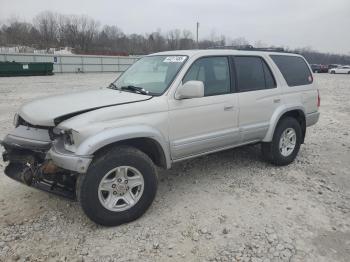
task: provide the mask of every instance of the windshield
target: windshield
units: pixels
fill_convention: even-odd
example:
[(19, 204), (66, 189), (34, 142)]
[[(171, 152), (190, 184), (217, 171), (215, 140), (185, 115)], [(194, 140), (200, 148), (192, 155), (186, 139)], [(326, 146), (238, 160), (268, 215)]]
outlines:
[(160, 55), (158, 56), (150, 56), (144, 57), (137, 61), (114, 82), (113, 86), (118, 89), (123, 90), (127, 90), (131, 92), (137, 90), (134, 88), (142, 89), (146, 90), (150, 95), (161, 95), (169, 86), (185, 62), (188, 56), (172, 56)]

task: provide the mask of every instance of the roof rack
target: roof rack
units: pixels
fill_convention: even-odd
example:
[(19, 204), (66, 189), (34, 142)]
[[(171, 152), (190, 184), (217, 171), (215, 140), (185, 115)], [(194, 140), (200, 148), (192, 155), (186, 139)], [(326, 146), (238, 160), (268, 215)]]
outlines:
[(279, 47), (274, 47), (260, 48), (256, 48), (251, 45), (239, 45), (237, 46), (215, 46), (207, 48), (208, 49), (232, 49), (237, 50), (254, 51), (261, 51), (278, 52), (288, 52), (283, 49), (285, 48)]

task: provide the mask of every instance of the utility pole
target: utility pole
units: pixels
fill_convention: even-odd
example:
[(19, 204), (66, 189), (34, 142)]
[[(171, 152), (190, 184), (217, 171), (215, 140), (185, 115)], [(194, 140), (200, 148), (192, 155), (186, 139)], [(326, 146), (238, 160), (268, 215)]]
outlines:
[(196, 38), (197, 50), (199, 48), (198, 37), (199, 26), (199, 22), (197, 22), (196, 25)]

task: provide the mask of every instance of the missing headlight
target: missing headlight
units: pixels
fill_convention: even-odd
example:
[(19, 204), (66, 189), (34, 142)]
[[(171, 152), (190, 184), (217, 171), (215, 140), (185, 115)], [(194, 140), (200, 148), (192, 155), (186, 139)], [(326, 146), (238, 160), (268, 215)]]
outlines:
[(73, 145), (74, 143), (74, 141), (72, 133), (66, 133), (65, 136), (65, 142), (70, 145)]
[(73, 135), (72, 133), (72, 129), (64, 130), (57, 127), (54, 127), (52, 131), (53, 135), (56, 137), (62, 137), (63, 139), (64, 144), (69, 145), (73, 145), (74, 143)]
[(73, 133), (72, 135), (72, 130), (67, 130), (65, 131), (64, 132), (64, 143), (69, 145), (73, 145), (74, 144)]

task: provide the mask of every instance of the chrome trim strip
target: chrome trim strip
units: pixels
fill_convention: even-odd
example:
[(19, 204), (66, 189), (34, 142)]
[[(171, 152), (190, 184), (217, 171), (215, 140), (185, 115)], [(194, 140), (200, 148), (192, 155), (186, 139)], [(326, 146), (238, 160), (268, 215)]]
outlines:
[(188, 146), (192, 144), (204, 142), (209, 140), (213, 140), (222, 139), (226, 137), (238, 135), (238, 128), (229, 129), (229, 130), (219, 131), (213, 132), (209, 134), (206, 134), (188, 138), (180, 139), (176, 141), (173, 142), (172, 145), (175, 148), (186, 146)]
[(172, 162), (174, 163), (182, 161), (189, 159), (194, 158), (205, 155), (222, 151), (238, 147), (249, 144), (253, 144), (261, 141), (259, 140), (254, 140), (252, 141), (246, 142), (237, 144), (224, 147), (219, 148), (212, 150), (197, 154), (190, 155), (182, 158), (174, 159)]

